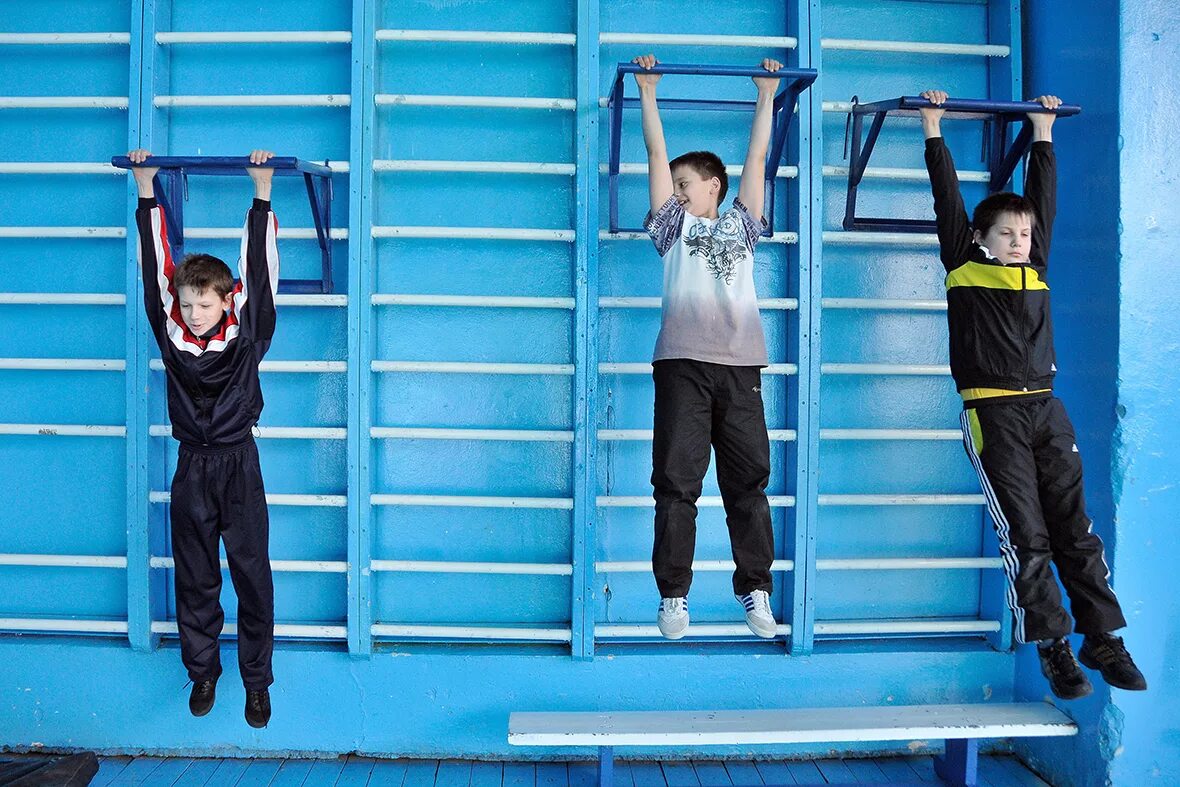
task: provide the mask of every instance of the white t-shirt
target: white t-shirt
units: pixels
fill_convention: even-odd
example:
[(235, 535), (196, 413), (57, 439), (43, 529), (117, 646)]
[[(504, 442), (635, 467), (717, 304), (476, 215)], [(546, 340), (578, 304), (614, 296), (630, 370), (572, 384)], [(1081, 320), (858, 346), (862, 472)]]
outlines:
[(664, 263), (662, 323), (652, 360), (689, 359), (734, 366), (766, 366), (768, 359), (753, 278), (753, 250), (766, 224), (755, 220), (738, 200), (715, 220), (689, 215), (673, 196), (654, 215), (648, 214), (645, 225)]

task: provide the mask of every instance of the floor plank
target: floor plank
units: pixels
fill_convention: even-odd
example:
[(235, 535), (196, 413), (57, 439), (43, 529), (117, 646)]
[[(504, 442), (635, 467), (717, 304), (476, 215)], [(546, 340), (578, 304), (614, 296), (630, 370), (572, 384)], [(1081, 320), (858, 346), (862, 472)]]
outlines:
[(174, 783), (175, 787), (200, 787), (206, 784), (221, 765), (221, 760), (212, 758), (201, 758), (194, 760), (178, 779)]
[(700, 782), (691, 763), (682, 761), (660, 762), (668, 787), (700, 787)]
[(280, 759), (261, 758), (252, 760), (235, 787), (268, 787), (274, 779), (284, 761)]
[(405, 777), (407, 764), (405, 760), (382, 759), (375, 762), (369, 777), (368, 787), (401, 787)]
[(94, 787), (105, 787), (127, 767), (131, 763), (133, 758), (120, 756), (118, 757), (99, 757), (99, 769), (90, 784)]
[(439, 764), (439, 760), (407, 760), (404, 779), (402, 783), (403, 787), (433, 787), (436, 783), (436, 776)]
[(887, 783), (889, 780), (871, 758), (848, 758), (841, 760), (851, 773), (855, 783)]
[(536, 787), (536, 772), (535, 765), (531, 763), (505, 763), (503, 774), (503, 787)]
[(503, 764), (499, 762), (475, 762), (472, 766), (470, 777), (470, 787), (501, 787), (503, 779)]
[(695, 761), (691, 764), (702, 787), (732, 787), (733, 782), (723, 762), (717, 761)]

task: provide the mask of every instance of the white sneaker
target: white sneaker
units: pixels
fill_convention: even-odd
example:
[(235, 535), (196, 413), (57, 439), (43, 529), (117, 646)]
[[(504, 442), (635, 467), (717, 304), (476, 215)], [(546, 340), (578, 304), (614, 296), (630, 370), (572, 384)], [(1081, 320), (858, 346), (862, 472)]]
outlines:
[(760, 637), (769, 639), (774, 637), (776, 633), (776, 623), (769, 604), (769, 594), (762, 590), (754, 590), (750, 594), (742, 595), (735, 595), (735, 597), (745, 608), (747, 625), (753, 633)]
[(666, 639), (675, 640), (684, 636), (689, 626), (689, 612), (686, 598), (662, 598), (660, 604), (657, 620), (659, 631)]

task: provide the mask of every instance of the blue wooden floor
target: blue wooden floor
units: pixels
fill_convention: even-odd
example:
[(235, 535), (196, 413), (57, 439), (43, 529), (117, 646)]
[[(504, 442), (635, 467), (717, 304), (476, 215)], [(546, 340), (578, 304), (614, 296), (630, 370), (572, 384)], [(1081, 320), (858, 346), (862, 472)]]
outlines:
[[(93, 786), (130, 785), (192, 787), (248, 787), (435, 787), (588, 787), (594, 783), (595, 772), (593, 763), (510, 763), (455, 760), (380, 760), (353, 756), (335, 759), (197, 759), (145, 757), (103, 757)], [(787, 761), (616, 762), (616, 783), (622, 787), (728, 787), (732, 785), (792, 784), (935, 783), (931, 757), (882, 758)], [(987, 787), (1050, 787), (1011, 756), (980, 757), (980, 785)]]

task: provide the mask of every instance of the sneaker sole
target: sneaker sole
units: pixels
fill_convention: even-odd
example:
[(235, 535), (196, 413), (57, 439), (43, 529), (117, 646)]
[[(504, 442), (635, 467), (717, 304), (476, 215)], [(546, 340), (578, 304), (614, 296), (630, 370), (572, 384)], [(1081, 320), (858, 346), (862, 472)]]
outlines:
[(669, 640), (677, 640), (683, 638), (687, 632), (688, 628), (687, 623), (684, 628), (678, 631), (667, 632), (662, 628), (658, 627), (662, 637)]
[(1080, 651), (1078, 657), (1079, 662), (1084, 666), (1092, 670), (1099, 672), (1103, 676), (1103, 680), (1110, 686), (1124, 690), (1133, 691), (1144, 691), (1147, 689), (1146, 682), (1142, 685), (1130, 685), (1117, 682), (1113, 682), (1103, 673), (1098, 662), (1089, 658), (1088, 654), (1083, 655)]
[(248, 725), (253, 728), (260, 729), (264, 728), (268, 726), (268, 721), (260, 723), (256, 723), (248, 719), (247, 720)]
[(751, 632), (757, 636), (764, 639), (773, 639), (777, 633), (776, 628), (760, 628), (748, 620), (747, 621), (747, 625)]
[(1080, 699), (1089, 696), (1093, 691), (1093, 687), (1091, 683), (1087, 682), (1083, 688), (1076, 694), (1067, 695), (1060, 692), (1055, 689), (1051, 680), (1042, 668), (1042, 673), (1049, 685), (1050, 689), (1054, 696), (1062, 700), (1069, 701)]

